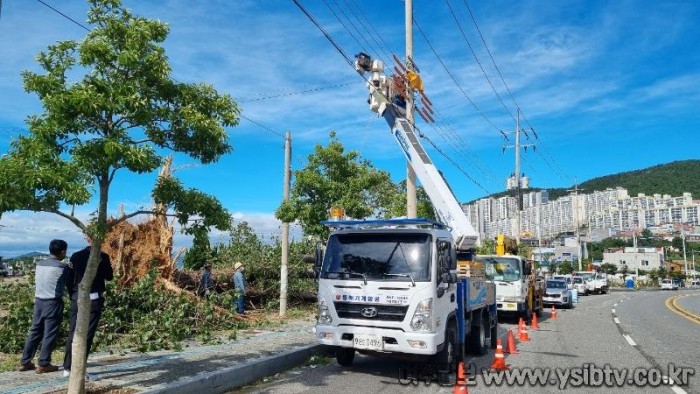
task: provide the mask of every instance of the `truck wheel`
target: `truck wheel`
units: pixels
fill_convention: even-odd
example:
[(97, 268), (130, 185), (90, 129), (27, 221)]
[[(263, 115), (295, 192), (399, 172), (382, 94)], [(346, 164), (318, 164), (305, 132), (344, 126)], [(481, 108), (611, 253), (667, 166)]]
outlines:
[(498, 320), (497, 318), (493, 319), (495, 320), (493, 325), (490, 330), (490, 344), (492, 349), (496, 349), (497, 347), (498, 333)]
[(457, 357), (457, 352), (458, 350), (456, 342), (457, 332), (455, 322), (451, 321), (446, 329), (445, 336), (445, 343), (441, 351), (435, 355), (434, 361), (439, 370), (443, 370), (441, 379), (443, 379), (456, 369)]
[(478, 314), (476, 318), (474, 318), (478, 320), (475, 322), (477, 326), (472, 325), (472, 329), (469, 338), (470, 351), (475, 354), (479, 355), (483, 355), (487, 353), (488, 349), (486, 343), (486, 329), (485, 324), (486, 322), (482, 314)]
[(355, 349), (349, 348), (338, 347), (336, 350), (336, 359), (339, 365), (346, 367), (352, 366), (354, 359), (355, 353)]

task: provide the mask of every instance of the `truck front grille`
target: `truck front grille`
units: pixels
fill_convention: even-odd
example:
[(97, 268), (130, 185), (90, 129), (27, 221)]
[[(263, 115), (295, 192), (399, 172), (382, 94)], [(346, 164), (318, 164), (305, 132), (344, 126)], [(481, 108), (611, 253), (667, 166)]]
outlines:
[[(333, 302), (337, 313), (340, 318), (355, 319), (377, 320), (388, 321), (403, 321), (408, 310), (408, 306), (381, 305), (371, 304), (359, 304), (353, 303)], [(370, 308), (375, 308), (377, 313), (374, 316), (370, 317), (373, 313), (368, 313)]]

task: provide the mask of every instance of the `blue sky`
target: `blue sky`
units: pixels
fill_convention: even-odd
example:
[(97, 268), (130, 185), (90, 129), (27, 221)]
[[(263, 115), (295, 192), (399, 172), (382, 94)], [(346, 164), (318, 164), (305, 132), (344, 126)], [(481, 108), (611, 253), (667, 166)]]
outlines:
[[(515, 105), (499, 76), (499, 71), (524, 115), (523, 127), (536, 129), (522, 142), (538, 146), (522, 154), (522, 168), (535, 187), (568, 187), (591, 178), (700, 156), (697, 136), (700, 129), (700, 3), (692, 1), (438, 1), (414, 0), (414, 17), (430, 43), (414, 26), (414, 57), (440, 120), (438, 128), (418, 122), (421, 131), (461, 167), (457, 168), (430, 146), (426, 147), (461, 202), (504, 190), (505, 178), (514, 171), (514, 151), (502, 147), (513, 143)], [(291, 131), (293, 143), (292, 169), (301, 169), (315, 144), (326, 144), (333, 129), (346, 148), (357, 150), (379, 168), (388, 171), (396, 182), (405, 177), (405, 162), (384, 121), (368, 110), (364, 82), (292, 1), (140, 1), (124, 1), (135, 14), (168, 22), (171, 31), (165, 46), (177, 81), (204, 81), (236, 98), (248, 119), (228, 131), (234, 151), (212, 166), (188, 166), (194, 161), (176, 155), (177, 175), (188, 185), (217, 196), (238, 220), (248, 220), (261, 235), (271, 237), (280, 231), (273, 214), (282, 197), (284, 132)], [(38, 70), (33, 57), (51, 43), (68, 39), (81, 40), (86, 31), (35, 0), (4, 0), (0, 22), (0, 153), (6, 153), (10, 141), (24, 132), (25, 117), (42, 112), (38, 98), (23, 91), (20, 74), (24, 69)], [(404, 3), (398, 0), (319, 0), (300, 2), (350, 57), (363, 50), (390, 63), (389, 54), (404, 55)], [(52, 237), (63, 237), (77, 248), (83, 244), (79, 233), (66, 219), (27, 212), (12, 212), (0, 220), (0, 255), (9, 256), (35, 249), (44, 250)], [(120, 202), (129, 211), (148, 204), (155, 174), (137, 176), (121, 172), (112, 189), (110, 208), (115, 213)], [(88, 3), (77, 1), (44, 0), (67, 15), (84, 24)], [(494, 67), (465, 4), (469, 5), (498, 70)], [(178, 234), (175, 246), (188, 246), (188, 239)], [(93, 205), (77, 209), (82, 216), (94, 210)], [(511, 142), (503, 142), (500, 131), (508, 133)], [(449, 73), (431, 50), (437, 52)]]

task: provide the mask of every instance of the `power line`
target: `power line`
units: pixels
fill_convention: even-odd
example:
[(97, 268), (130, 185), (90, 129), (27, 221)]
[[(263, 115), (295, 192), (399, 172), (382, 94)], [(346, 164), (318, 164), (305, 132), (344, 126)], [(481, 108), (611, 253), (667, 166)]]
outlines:
[(418, 29), (428, 46), (436, 57), (441, 65), (464, 96), (485, 121), (489, 123), (496, 131), (501, 131), (495, 124), (492, 120), (488, 118), (484, 112), (480, 109), (464, 90), (435, 49), (425, 33), (418, 23), (414, 17), (413, 22)]
[[(294, 2), (298, 7), (307, 17), (324, 35), (327, 39), (345, 59), (354, 70), (354, 64), (340, 47), (334, 40), (302, 5), (298, 0), (294, 0)], [(479, 182), (462, 169), (460, 165), (447, 155), (439, 148), (427, 137), (421, 133), (414, 123), (413, 126), (420, 136), (425, 139), (443, 156), (470, 180), (488, 194), (492, 194), (487, 189), (482, 186)], [(368, 79), (363, 75), (359, 74), (365, 81), (369, 83)], [(391, 101), (386, 97), (384, 97), (389, 102)]]
[(479, 183), (476, 179), (469, 175), (466, 171), (462, 169), (460, 165), (447, 155), (430, 140), (426, 135), (422, 133), (418, 127), (414, 124), (415, 130), (421, 138), (425, 139), (435, 150), (452, 164), (469, 179), (486, 193), (490, 195), (492, 193)]
[(298, 91), (289, 92), (285, 93), (273, 94), (266, 96), (256, 98), (242, 99), (237, 100), (240, 103), (245, 103), (265, 100), (275, 98), (284, 97), (303, 94), (308, 93), (329, 89), (357, 84), (363, 81), (353, 81), (355, 82), (350, 82), (328, 86), (320, 87)]
[[(365, 26), (365, 24), (355, 13), (350, 5), (347, 0), (343, 0), (350, 12), (352, 14), (369, 36), (379, 48), (382, 48), (382, 44), (378, 41), (383, 41), (372, 24), (367, 20), (369, 27)], [(391, 51), (389, 51), (389, 54), (385, 53), (382, 55), (388, 56), (387, 59), (391, 59)], [(380, 40), (377, 40), (371, 30), (373, 30), (376, 34), (376, 35), (380, 37)], [(364, 15), (364, 13), (360, 8), (360, 12)]]
[(449, 0), (445, 0), (446, 3), (453, 17), (462, 36), (474, 58), (491, 88), (494, 93), (502, 105), (507, 114), (510, 116), (514, 123), (517, 123), (516, 119), (508, 108), (503, 100), (493, 85), (484, 68), (477, 56), (475, 51), (468, 39), (451, 5), (450, 4)]
[(341, 55), (346, 61), (348, 65), (354, 69), (353, 62), (345, 52), (339, 46), (333, 39), (325, 30), (305, 8), (298, 0), (293, 0), (295, 4), (307, 17), (322, 33)]
[[(323, 0), (324, 3), (329, 10), (335, 17), (343, 27), (350, 35), (355, 41), (358, 45), (361, 48), (365, 51), (366, 51), (365, 47), (359, 40), (345, 24), (341, 18), (337, 15), (335, 11), (326, 0)], [(356, 32), (361, 36), (362, 36), (360, 32), (355, 28)], [(336, 2), (336, 6), (338, 6)], [(342, 10), (341, 8), (341, 12), (343, 12)]]
[(37, 1), (55, 12), (59, 14), (73, 23), (84, 29), (89, 32), (90, 31), (91, 31), (89, 28), (78, 22), (69, 16), (63, 13), (57, 9), (41, 0), (37, 0)]
[(468, 0), (463, 0), (467, 8), (472, 21), (491, 60), (498, 74), (510, 97), (523, 118), (530, 128), (534, 131), (534, 129), (527, 119), (523, 114), (523, 112), (512, 93), (512, 92), (505, 80), (494, 58), (494, 57), (485, 40), (472, 11), (468, 3)]
[(239, 116), (244, 119), (255, 125), (268, 131), (282, 138), (286, 138), (282, 134), (263, 125), (249, 118), (241, 113)]

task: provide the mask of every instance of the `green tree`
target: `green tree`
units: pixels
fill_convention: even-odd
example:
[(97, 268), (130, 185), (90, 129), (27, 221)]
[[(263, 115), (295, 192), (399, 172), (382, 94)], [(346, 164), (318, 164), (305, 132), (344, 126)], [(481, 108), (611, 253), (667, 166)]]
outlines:
[[(27, 118), (29, 133), (12, 142), (8, 155), (0, 158), (0, 212), (23, 210), (52, 212), (69, 220), (91, 238), (93, 243), (84, 279), (79, 286), (78, 318), (73, 351), (74, 362), (69, 387), (69, 393), (84, 392), (86, 337), (89, 314), (89, 289), (95, 275), (103, 242), (108, 231), (119, 222), (150, 211), (136, 211), (116, 220), (109, 220), (107, 211), (111, 184), (120, 169), (139, 174), (154, 172), (163, 162), (162, 150), (181, 152), (206, 164), (231, 151), (225, 127), (237, 125), (239, 110), (230, 96), (218, 94), (210, 85), (174, 82), (162, 43), (168, 35), (167, 24), (133, 15), (117, 0), (90, 0), (88, 22), (93, 28), (82, 41), (62, 41), (50, 46), (36, 58), (43, 72), (23, 71), (24, 90), (37, 94), (44, 108), (44, 113)], [(187, 189), (174, 177), (159, 180), (152, 194), (155, 202), (174, 210), (180, 224), (194, 231), (215, 227), (224, 229), (229, 226), (229, 215), (216, 199), (194, 189)], [(64, 208), (89, 203), (94, 192), (97, 202), (96, 214), (91, 222), (85, 223)], [(197, 216), (198, 220), (190, 224), (190, 218)]]
[(683, 240), (681, 237), (677, 236), (673, 238), (671, 244), (672, 245), (674, 249), (681, 251), (683, 250)]
[(330, 132), (330, 143), (325, 147), (317, 144), (313, 153), (308, 156), (308, 162), (305, 168), (295, 171), (293, 175), (294, 180), (291, 190), (289, 201), (284, 201), (276, 212), (276, 217), (284, 222), (293, 222), (298, 220), (305, 234), (325, 238), (329, 233), (328, 229), (319, 222), (328, 218), (328, 210), (333, 206), (341, 206), (345, 211), (347, 216), (352, 218), (383, 217), (387, 216), (388, 211), (386, 195), (394, 190), (395, 186), (386, 172), (376, 169), (356, 151), (345, 152), (345, 148), (336, 138), (335, 132)]
[(570, 274), (574, 271), (573, 266), (571, 262), (569, 261), (565, 261), (558, 265), (559, 273), (563, 275)]
[[(387, 192), (387, 204), (389, 207), (387, 216), (394, 217), (403, 217), (407, 216), (406, 189), (406, 180), (402, 180), (397, 184), (393, 193)], [(435, 211), (428, 195), (422, 186), (418, 186), (416, 190), (416, 203), (417, 217), (424, 218), (432, 220), (436, 220)]]
[(612, 275), (616, 274), (618, 269), (616, 265), (611, 263), (603, 263), (600, 267), (601, 271), (607, 274)]
[(209, 241), (208, 232), (203, 229), (200, 231), (196, 231), (194, 235), (192, 247), (186, 252), (183, 263), (184, 268), (194, 270), (198, 270), (202, 268), (206, 261), (210, 260), (213, 256)]

